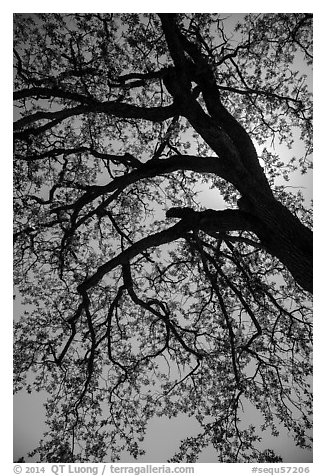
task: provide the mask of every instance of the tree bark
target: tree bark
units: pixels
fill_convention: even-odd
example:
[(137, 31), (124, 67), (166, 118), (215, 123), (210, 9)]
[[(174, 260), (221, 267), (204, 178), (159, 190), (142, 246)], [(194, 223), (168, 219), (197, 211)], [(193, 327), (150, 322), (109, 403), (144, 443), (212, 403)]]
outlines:
[(259, 194), (253, 201), (242, 202), (242, 208), (254, 214), (254, 216), (258, 217), (263, 225), (259, 233), (259, 237), (269, 253), (277, 258), (285, 265), (299, 285), (308, 292), (313, 292), (313, 234), (311, 230), (302, 224), (298, 218), (293, 215), (287, 208), (275, 199), (262, 200)]

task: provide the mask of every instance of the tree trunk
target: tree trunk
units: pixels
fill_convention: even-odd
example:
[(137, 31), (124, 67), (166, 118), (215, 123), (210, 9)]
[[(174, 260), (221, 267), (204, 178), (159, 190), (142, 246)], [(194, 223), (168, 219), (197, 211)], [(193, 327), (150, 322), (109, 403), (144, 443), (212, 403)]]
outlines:
[(313, 293), (313, 235), (312, 231), (301, 223), (288, 209), (275, 199), (265, 199), (261, 194), (257, 193), (257, 197), (252, 194), (251, 200), (243, 199), (239, 201), (239, 207), (257, 217), (262, 224), (258, 232), (259, 237), (269, 253), (277, 258), (285, 265), (299, 285), (307, 291)]

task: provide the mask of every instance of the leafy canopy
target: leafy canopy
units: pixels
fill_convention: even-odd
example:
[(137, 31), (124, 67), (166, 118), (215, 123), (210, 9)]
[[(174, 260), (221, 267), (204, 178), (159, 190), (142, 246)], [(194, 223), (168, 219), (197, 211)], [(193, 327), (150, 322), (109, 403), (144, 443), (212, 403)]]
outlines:
[[(245, 130), (258, 149), (260, 162), (247, 165), (260, 187), (274, 197), (311, 229), (311, 214), (302, 191), (286, 187), (292, 175), (309, 172), (312, 146), (311, 101), (308, 79), (312, 60), (311, 14), (268, 14), (224, 17), (217, 14), (182, 14), (168, 16), (152, 14), (16, 14), (15, 19), (14, 51), (15, 145), (14, 173), (15, 281), (25, 309), (15, 324), (15, 390), (44, 390), (50, 394), (46, 405), (48, 431), (33, 453), (42, 461), (117, 461), (122, 450), (140, 458), (147, 423), (154, 415), (174, 417), (183, 412), (197, 419), (203, 431), (184, 440), (170, 462), (195, 462), (203, 448), (213, 445), (219, 462), (280, 461), (279, 457), (260, 442), (266, 428), (278, 435), (281, 422), (291, 433), (297, 446), (310, 448), (311, 408), (310, 377), (312, 336), (310, 294), (301, 287), (283, 263), (268, 250), (236, 204), (243, 187), (252, 187), (247, 178), (233, 178), (239, 169), (231, 150)], [(213, 229), (214, 211), (205, 211), (200, 191), (210, 189), (216, 193), (212, 209), (226, 208)], [(261, 428), (247, 421), (244, 411), (252, 404), (265, 419)], [(290, 148), (300, 142), (302, 154), (288, 161), (283, 144)], [(226, 149), (230, 160), (220, 161)]]

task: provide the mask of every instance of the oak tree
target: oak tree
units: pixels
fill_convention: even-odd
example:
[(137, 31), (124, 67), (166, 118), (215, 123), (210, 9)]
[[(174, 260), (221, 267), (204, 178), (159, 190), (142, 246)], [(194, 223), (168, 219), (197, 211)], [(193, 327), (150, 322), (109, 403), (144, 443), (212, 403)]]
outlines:
[[(302, 191), (290, 187), (292, 174), (307, 174), (311, 166), (312, 138), (312, 100), (307, 79), (312, 63), (312, 14), (252, 14), (230, 17), (217, 14), (101, 14), (16, 14), (14, 21), (14, 89), (15, 111), (14, 134), (14, 275), (24, 308), (15, 325), (15, 390), (45, 390), (49, 396), (46, 406), (47, 433), (33, 453), (41, 461), (117, 461), (123, 450), (137, 458), (142, 455), (147, 423), (154, 415), (174, 417), (183, 412), (197, 419), (202, 431), (183, 440), (170, 461), (195, 462), (204, 447), (214, 446), (217, 462), (280, 461), (279, 457), (259, 442), (266, 429), (277, 435), (282, 424), (301, 448), (311, 447), (311, 358), (312, 228), (311, 207)], [(262, 427), (246, 419), (248, 404), (264, 417)], [(203, 207), (201, 189), (215, 191), (210, 209)], [(284, 148), (301, 142), (303, 155), (291, 158)]]

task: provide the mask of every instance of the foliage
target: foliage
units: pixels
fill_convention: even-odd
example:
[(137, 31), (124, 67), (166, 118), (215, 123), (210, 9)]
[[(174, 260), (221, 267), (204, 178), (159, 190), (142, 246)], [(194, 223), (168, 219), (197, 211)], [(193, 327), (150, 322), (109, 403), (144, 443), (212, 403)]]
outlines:
[[(203, 448), (213, 444), (220, 462), (275, 462), (281, 459), (259, 443), (265, 429), (277, 436), (281, 422), (290, 432), (299, 447), (310, 447), (311, 409), (311, 295), (297, 263), (288, 262), (292, 246), (294, 257), (306, 248), (312, 218), (302, 193), (289, 192), (286, 185), (293, 173), (308, 173), (312, 149), (311, 100), (307, 78), (311, 61), (311, 14), (255, 14), (228, 18), (215, 14), (16, 14), (14, 40), (16, 120), (14, 127), (15, 150), (14, 167), (15, 282), (26, 309), (15, 324), (15, 390), (46, 390), (50, 396), (46, 405), (48, 432), (33, 453), (41, 462), (117, 461), (124, 449), (137, 459), (142, 455), (147, 422), (155, 415), (177, 416), (180, 412), (195, 417), (203, 429), (200, 434), (185, 439), (170, 461), (195, 462)], [(295, 141), (303, 142), (305, 153), (288, 162), (268, 147), (271, 142), (292, 146)], [(221, 196), (229, 209), (222, 213), (202, 208), (198, 191), (210, 187), (216, 192), (216, 209)], [(265, 417), (262, 429), (246, 422), (241, 411), (250, 403)], [(259, 162), (250, 138), (263, 147)], [(263, 219), (274, 215), (273, 227)], [(283, 239), (292, 224), (296, 231)]]

